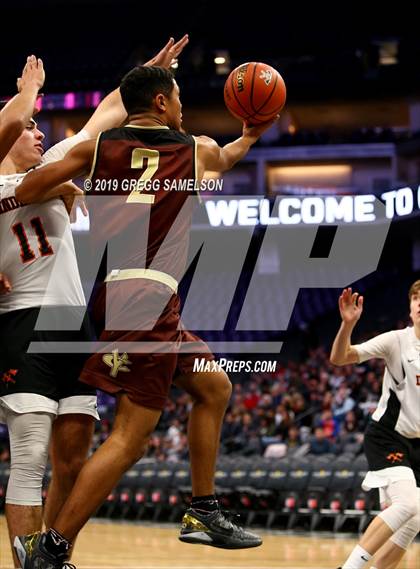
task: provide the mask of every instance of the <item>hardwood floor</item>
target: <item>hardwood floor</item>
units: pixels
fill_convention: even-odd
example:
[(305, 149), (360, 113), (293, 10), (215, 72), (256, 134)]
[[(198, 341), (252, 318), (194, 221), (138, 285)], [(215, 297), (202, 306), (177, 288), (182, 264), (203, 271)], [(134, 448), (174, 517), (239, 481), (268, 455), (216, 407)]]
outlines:
[[(308, 536), (297, 536), (283, 532), (275, 533), (264, 532), (264, 545), (258, 548), (238, 551), (222, 550), (205, 546), (194, 546), (181, 543), (177, 538), (178, 526), (164, 526), (103, 522), (95, 522), (88, 524), (78, 539), (73, 560), (78, 569), (146, 569), (150, 568), (163, 569), (242, 569), (281, 569), (336, 569), (345, 559), (355, 544), (356, 538), (326, 537), (319, 533)], [(0, 517), (0, 569), (8, 569), (12, 567), (12, 560), (8, 545), (6, 525), (4, 517)], [(400, 569), (420, 569), (420, 544), (415, 542), (400, 565)]]

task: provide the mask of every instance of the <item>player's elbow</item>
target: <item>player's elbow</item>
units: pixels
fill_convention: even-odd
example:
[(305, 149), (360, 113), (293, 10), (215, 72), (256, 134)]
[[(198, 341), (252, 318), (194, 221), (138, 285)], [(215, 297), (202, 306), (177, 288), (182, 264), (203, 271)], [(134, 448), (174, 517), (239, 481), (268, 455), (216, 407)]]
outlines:
[(349, 349), (345, 354), (337, 354), (333, 351), (330, 356), (330, 361), (333, 365), (337, 366), (341, 366), (358, 363), (358, 358), (357, 353), (355, 353), (353, 349)]
[(341, 356), (333, 351), (330, 356), (330, 363), (336, 366), (341, 366), (346, 365), (347, 361), (346, 362), (346, 357)]
[(336, 366), (340, 366), (344, 364), (343, 363), (341, 359), (336, 357), (336, 356), (331, 355), (330, 358), (330, 363)]

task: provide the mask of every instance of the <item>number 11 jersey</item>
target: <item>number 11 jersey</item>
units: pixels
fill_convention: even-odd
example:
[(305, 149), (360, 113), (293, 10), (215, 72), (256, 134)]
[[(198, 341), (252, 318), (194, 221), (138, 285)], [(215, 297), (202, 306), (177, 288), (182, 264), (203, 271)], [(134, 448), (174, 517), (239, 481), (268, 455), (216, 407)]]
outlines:
[[(8, 277), (12, 285), (12, 291), (8, 294), (0, 295), (0, 314), (15, 310), (44, 305), (53, 305), (82, 306), (86, 304), (78, 269), (69, 217), (62, 199), (56, 199), (40, 204), (23, 205), (16, 200), (15, 195), (16, 189), (27, 173), (18, 173), (9, 175), (0, 175), (0, 271)], [(85, 130), (54, 146), (43, 155), (41, 165), (61, 159), (71, 148), (89, 137)]]

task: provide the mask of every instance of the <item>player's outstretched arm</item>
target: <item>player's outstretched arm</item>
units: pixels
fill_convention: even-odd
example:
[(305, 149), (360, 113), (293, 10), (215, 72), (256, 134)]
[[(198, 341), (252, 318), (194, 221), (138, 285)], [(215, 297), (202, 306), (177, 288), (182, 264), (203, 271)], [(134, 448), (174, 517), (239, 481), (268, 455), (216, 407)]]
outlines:
[(205, 136), (197, 137), (198, 150), (199, 172), (200, 178), (206, 169), (221, 172), (229, 170), (240, 160), (246, 155), (251, 147), (267, 129), (271, 127), (278, 118), (278, 116), (273, 119), (258, 126), (249, 126), (244, 123), (242, 136), (233, 142), (221, 147), (212, 139)]
[(44, 83), (45, 78), (45, 74), (42, 60), (32, 55), (28, 57), (22, 72), (22, 76), (18, 79), (18, 87), (19, 93), (10, 100), (0, 112), (0, 162), (3, 160), (27, 125), (34, 112), (35, 105), (38, 94)]
[(65, 184), (72, 179), (87, 174), (90, 170), (95, 150), (95, 140), (89, 140), (79, 144), (69, 151), (63, 159), (34, 170), (25, 176), (22, 182), (16, 189), (16, 199), (23, 203), (32, 203), (46, 201), (53, 198), (65, 195), (83, 195), (83, 191), (78, 189), (74, 184)]
[(351, 334), (363, 311), (363, 296), (359, 296), (358, 293), (353, 293), (351, 287), (343, 290), (339, 298), (339, 308), (342, 322), (333, 344), (330, 359), (331, 363), (335, 365), (343, 365), (357, 363), (359, 359), (357, 350), (351, 344)]
[[(127, 114), (122, 102), (119, 87), (105, 97), (101, 102), (83, 129), (87, 131), (91, 137), (95, 138), (102, 131), (119, 126), (126, 120)], [(172, 37), (168, 42), (152, 59), (144, 64), (147, 66), (154, 65), (169, 68), (173, 61), (175, 61), (189, 41), (188, 35), (185, 35), (176, 43)]]

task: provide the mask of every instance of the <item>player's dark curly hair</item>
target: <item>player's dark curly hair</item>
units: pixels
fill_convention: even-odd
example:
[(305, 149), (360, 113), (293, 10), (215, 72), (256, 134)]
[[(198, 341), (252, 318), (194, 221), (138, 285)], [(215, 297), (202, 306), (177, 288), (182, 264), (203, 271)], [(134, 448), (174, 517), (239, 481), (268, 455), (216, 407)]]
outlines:
[(123, 104), (129, 115), (145, 112), (151, 109), (154, 97), (160, 92), (169, 98), (174, 87), (173, 76), (170, 70), (161, 67), (153, 66), (140, 66), (133, 69), (125, 75), (120, 84), (120, 90)]

